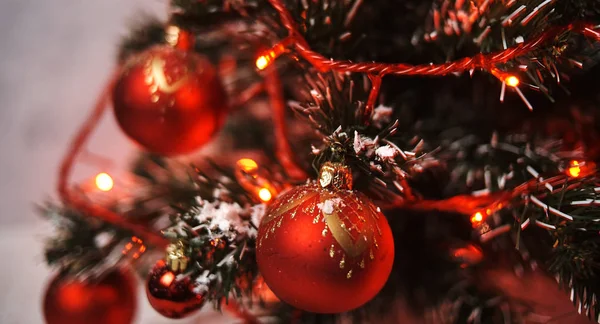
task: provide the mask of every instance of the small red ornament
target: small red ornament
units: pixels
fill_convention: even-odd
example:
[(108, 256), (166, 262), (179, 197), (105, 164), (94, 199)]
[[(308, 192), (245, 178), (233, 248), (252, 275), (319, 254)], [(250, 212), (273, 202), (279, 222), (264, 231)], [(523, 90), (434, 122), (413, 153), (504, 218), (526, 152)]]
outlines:
[(197, 294), (192, 291), (192, 283), (188, 277), (178, 279), (176, 273), (170, 269), (165, 261), (159, 260), (149, 274), (146, 284), (146, 291), (149, 302), (154, 309), (163, 316), (170, 318), (182, 318), (200, 309), (205, 304), (205, 298), (201, 295)]
[(43, 303), (43, 311), (46, 324), (102, 324), (106, 323), (117, 324), (128, 324), (133, 322), (137, 304), (135, 279), (127, 270), (113, 270), (97, 280), (90, 280), (84, 281), (61, 274), (54, 277), (47, 288)]
[(215, 69), (207, 59), (196, 53), (180, 50), (167, 45), (153, 47), (129, 60), (124, 66), (123, 71), (113, 90), (112, 99), (116, 118), (123, 131), (147, 150), (164, 155), (172, 155), (188, 153), (197, 149), (209, 141), (222, 124), (228, 109), (226, 93)]
[(384, 285), (391, 272), (394, 258), (394, 245), (391, 230), (385, 217), (369, 199), (360, 193), (351, 190), (351, 175), (344, 166), (327, 163), (321, 170), (320, 184), (310, 184), (293, 188), (275, 199), (261, 222), (257, 239), (257, 261), (259, 269), (269, 287), (280, 299), (297, 308), (316, 313), (338, 313), (355, 309), (372, 299)]

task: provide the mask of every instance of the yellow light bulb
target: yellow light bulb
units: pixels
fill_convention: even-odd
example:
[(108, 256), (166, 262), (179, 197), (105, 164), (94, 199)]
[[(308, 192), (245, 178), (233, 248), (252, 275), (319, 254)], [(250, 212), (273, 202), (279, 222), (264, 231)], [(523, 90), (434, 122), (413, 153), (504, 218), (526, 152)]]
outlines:
[(258, 191), (258, 195), (260, 199), (264, 202), (267, 202), (271, 200), (272, 199), (272, 195), (270, 191), (267, 188), (263, 188)]
[(471, 222), (474, 223), (478, 223), (482, 221), (483, 219), (483, 214), (480, 212), (476, 212), (471, 218)]
[(569, 176), (576, 178), (580, 176), (581, 170), (580, 166), (578, 161), (571, 161), (571, 166), (568, 170), (567, 172)]
[(505, 78), (505, 82), (508, 86), (512, 87), (516, 87), (520, 84), (520, 80), (515, 76), (514, 75), (510, 75)]
[(262, 55), (264, 56), (260, 56), (256, 61), (256, 66), (259, 70), (263, 70), (269, 65), (270, 61), (266, 55)]
[(113, 188), (114, 184), (114, 182), (111, 176), (106, 173), (100, 173), (96, 176), (95, 181), (96, 187), (100, 190), (105, 192), (109, 191)]

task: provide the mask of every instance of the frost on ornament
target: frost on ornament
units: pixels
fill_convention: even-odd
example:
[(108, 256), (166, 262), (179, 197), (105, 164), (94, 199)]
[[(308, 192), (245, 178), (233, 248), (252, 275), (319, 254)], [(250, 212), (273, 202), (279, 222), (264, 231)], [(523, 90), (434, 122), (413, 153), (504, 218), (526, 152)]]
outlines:
[(381, 105), (380, 105), (374, 109), (372, 117), (372, 122), (374, 126), (378, 128), (382, 128), (391, 121), (391, 117), (393, 112), (393, 108)]
[(328, 215), (332, 214), (335, 210), (336, 209), (344, 206), (343, 202), (341, 198), (333, 198), (325, 201), (321, 203), (318, 203), (317, 206), (324, 214), (328, 214)]

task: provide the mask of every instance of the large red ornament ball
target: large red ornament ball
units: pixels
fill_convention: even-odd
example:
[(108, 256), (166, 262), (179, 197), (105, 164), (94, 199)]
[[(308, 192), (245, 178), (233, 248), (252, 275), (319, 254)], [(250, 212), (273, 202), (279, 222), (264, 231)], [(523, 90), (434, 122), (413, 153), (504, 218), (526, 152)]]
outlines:
[(89, 280), (84, 281), (70, 278), (62, 273), (54, 277), (47, 288), (43, 303), (43, 311), (46, 324), (128, 324), (133, 322), (136, 310), (137, 302), (135, 278), (128, 270), (115, 270), (96, 280)]
[(182, 318), (189, 315), (198, 310), (204, 305), (205, 301), (204, 296), (194, 293), (190, 277), (178, 278), (176, 273), (172, 271), (167, 265), (165, 261), (159, 260), (149, 274), (146, 284), (146, 291), (149, 302), (154, 309), (163, 316), (170, 318)]
[(339, 313), (354, 309), (368, 302), (381, 290), (390, 274), (394, 258), (394, 247), (392, 233), (385, 217), (373, 203), (365, 196), (352, 190), (326, 189), (314, 184), (310, 184), (293, 188), (276, 199), (269, 208), (260, 225), (257, 240), (257, 261), (259, 269), (270, 289), (282, 300), (295, 307), (306, 311), (318, 313)]
[(220, 127), (227, 113), (227, 96), (216, 70), (208, 60), (197, 53), (180, 50), (169, 46), (156, 46), (134, 57), (125, 64), (121, 75), (115, 85), (112, 96), (115, 115), (120, 126), (125, 133), (149, 151), (165, 155), (172, 155), (188, 153), (197, 149), (209, 141)]

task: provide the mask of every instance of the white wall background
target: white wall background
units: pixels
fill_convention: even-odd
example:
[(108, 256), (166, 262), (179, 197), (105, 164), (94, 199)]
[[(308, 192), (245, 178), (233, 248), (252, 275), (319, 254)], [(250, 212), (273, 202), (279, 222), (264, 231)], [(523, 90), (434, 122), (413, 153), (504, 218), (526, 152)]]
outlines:
[[(154, 13), (161, 17), (166, 17), (167, 0), (0, 0), (0, 256), (3, 263), (0, 273), (0, 324), (30, 324), (43, 323), (40, 309), (44, 288), (49, 274), (43, 264), (42, 243), (44, 237), (49, 231), (49, 226), (34, 213), (33, 206), (54, 194), (58, 166), (70, 139), (87, 114), (103, 84), (111, 73), (119, 39), (127, 30), (128, 23), (141, 12)], [(107, 115), (92, 142), (91, 149), (114, 160), (116, 170), (126, 161), (131, 145), (118, 130), (111, 116)], [(149, 323), (228, 322), (232, 319), (205, 312), (194, 319), (182, 321), (169, 321), (155, 314), (147, 304), (144, 293), (140, 290), (138, 323)], [(81, 176), (88, 177), (98, 172), (99, 166), (90, 165), (79, 172)]]

